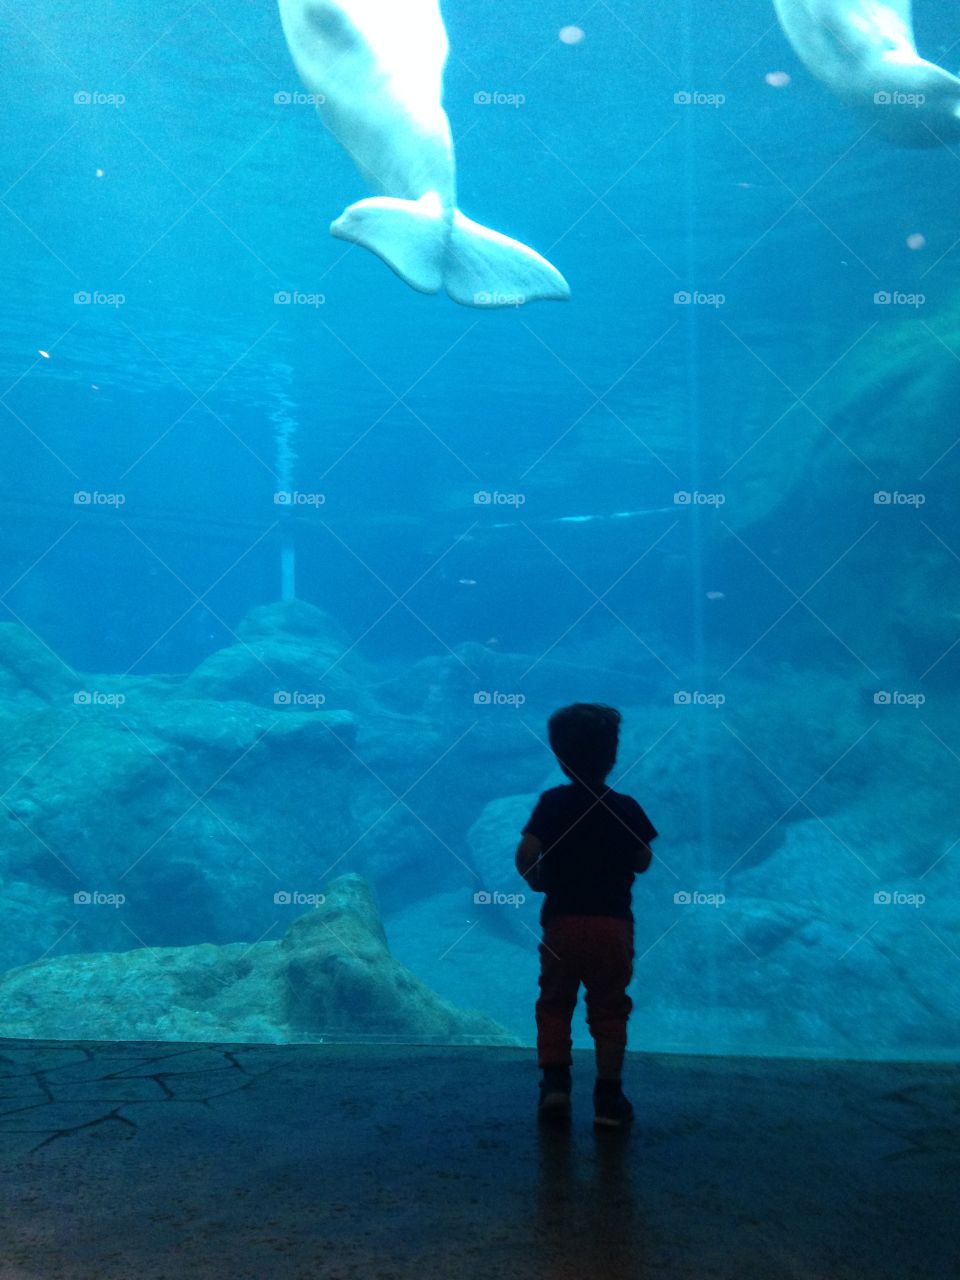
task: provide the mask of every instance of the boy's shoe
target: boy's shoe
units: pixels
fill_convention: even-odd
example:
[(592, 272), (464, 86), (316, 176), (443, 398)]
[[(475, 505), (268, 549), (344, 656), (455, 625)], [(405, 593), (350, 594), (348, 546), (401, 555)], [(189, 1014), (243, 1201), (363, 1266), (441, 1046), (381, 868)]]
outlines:
[(634, 1118), (632, 1105), (623, 1093), (620, 1081), (607, 1082), (598, 1080), (594, 1090), (595, 1126), (601, 1128), (620, 1129), (630, 1124)]
[(543, 1069), (543, 1075), (539, 1086), (540, 1092), (538, 1108), (538, 1117), (547, 1120), (567, 1120), (571, 1113), (571, 1079), (569, 1067), (548, 1067)]

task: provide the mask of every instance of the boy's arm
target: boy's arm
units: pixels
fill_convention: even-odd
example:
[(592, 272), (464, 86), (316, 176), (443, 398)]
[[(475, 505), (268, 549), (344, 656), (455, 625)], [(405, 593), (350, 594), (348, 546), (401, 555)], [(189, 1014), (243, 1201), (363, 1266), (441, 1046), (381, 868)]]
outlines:
[(543, 845), (540, 839), (530, 833), (525, 833), (518, 846), (516, 854), (516, 866), (519, 873), (535, 892), (541, 892), (540, 877), (540, 859)]
[(653, 857), (652, 850), (649, 844), (644, 842), (640, 842), (636, 850), (634, 857), (634, 871), (639, 874), (646, 872), (650, 865)]

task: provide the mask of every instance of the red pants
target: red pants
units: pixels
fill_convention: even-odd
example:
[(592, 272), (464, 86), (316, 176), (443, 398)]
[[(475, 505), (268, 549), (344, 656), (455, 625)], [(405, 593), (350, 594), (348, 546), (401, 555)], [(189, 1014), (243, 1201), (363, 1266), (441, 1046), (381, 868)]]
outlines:
[(596, 1046), (598, 1074), (610, 1077), (618, 1076), (622, 1067), (628, 1018), (633, 1004), (626, 992), (633, 972), (633, 925), (627, 920), (605, 916), (559, 916), (547, 922), (539, 949), (541, 958), (540, 995), (536, 1005), (538, 1060), (540, 1067), (572, 1063), (571, 1021), (581, 981), (586, 990), (587, 1021)]

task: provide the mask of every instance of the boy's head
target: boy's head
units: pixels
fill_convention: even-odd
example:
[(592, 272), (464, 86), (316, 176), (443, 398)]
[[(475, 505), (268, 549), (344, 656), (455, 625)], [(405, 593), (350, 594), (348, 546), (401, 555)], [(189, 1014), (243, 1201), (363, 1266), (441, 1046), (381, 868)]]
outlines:
[(601, 704), (576, 703), (560, 709), (551, 716), (548, 725), (549, 743), (564, 773), (572, 780), (588, 784), (601, 784), (616, 762), (621, 715), (615, 708)]

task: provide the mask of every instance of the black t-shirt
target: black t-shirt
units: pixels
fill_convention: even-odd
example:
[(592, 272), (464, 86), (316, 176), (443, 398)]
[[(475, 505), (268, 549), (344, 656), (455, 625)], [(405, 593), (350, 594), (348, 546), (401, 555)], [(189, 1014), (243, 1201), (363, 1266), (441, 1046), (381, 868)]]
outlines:
[(540, 882), (546, 894), (540, 917), (542, 924), (559, 915), (597, 915), (618, 917), (632, 921), (631, 894), (639, 843), (648, 844), (659, 834), (638, 802), (605, 786), (595, 793), (583, 786), (571, 783), (544, 791), (522, 833), (537, 836), (543, 845), (539, 868)]

